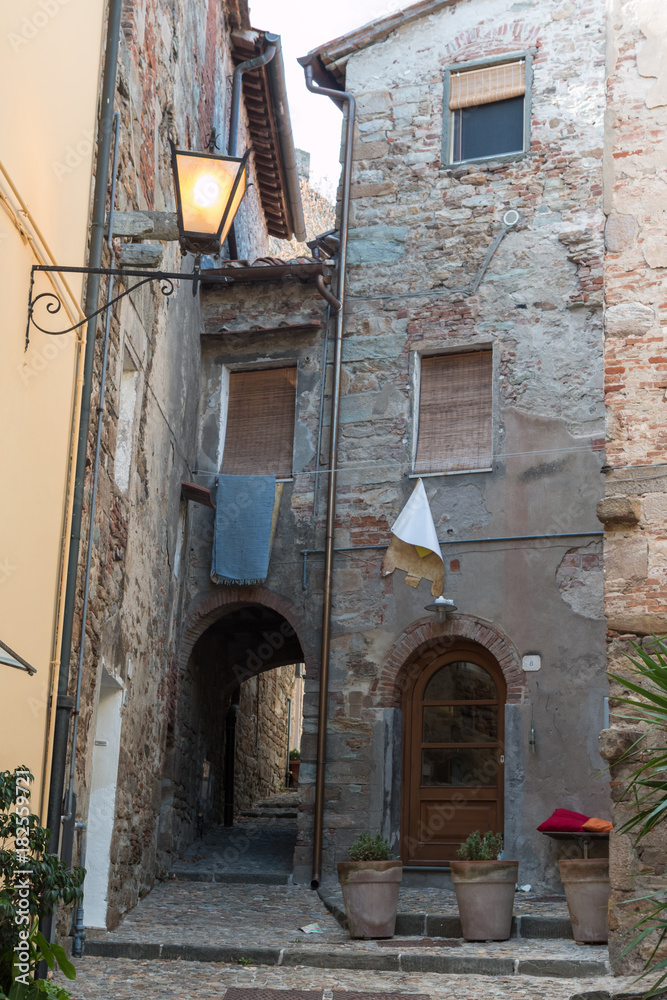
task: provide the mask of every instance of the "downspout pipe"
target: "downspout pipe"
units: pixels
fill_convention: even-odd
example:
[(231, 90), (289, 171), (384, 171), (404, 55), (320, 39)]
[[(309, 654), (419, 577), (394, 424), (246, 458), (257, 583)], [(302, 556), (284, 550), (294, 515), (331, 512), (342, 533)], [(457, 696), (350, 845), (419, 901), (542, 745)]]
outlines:
[(235, 67), (233, 75), (228, 146), (228, 156), (237, 156), (242, 86), (242, 78), (245, 73), (259, 68), (271, 62), (275, 57), (277, 50), (276, 44), (268, 44), (263, 54), (241, 63)]
[[(86, 330), (81, 407), (78, 435), (72, 515), (63, 616), (60, 665), (58, 681), (47, 820), (47, 825), (51, 833), (48, 850), (57, 854), (59, 847), (70, 715), (72, 702), (68, 695), (82, 518), (95, 351), (97, 318), (89, 320)], [(114, 104), (120, 37), (122, 0), (109, 0), (107, 37), (98, 128), (98, 144), (88, 265), (93, 269), (101, 266), (104, 241), (106, 205), (113, 130)], [(88, 277), (84, 310), (87, 316), (99, 308), (100, 276), (92, 274)]]
[(347, 92), (320, 87), (314, 84), (312, 66), (306, 65), (304, 69), (307, 89), (313, 93), (331, 98), (340, 106), (341, 101), (347, 108), (347, 116), (340, 224), (340, 241), (338, 255), (338, 282), (336, 303), (329, 303), (336, 312), (336, 330), (334, 344), (333, 384), (331, 420), (324, 562), (324, 584), (322, 618), (316, 773), (316, 786), (311, 887), (317, 889), (321, 881), (323, 828), (325, 785), (329, 673), (335, 516), (336, 512), (337, 469), (339, 435), (342, 361), (350, 190), (355, 114), (355, 99)]

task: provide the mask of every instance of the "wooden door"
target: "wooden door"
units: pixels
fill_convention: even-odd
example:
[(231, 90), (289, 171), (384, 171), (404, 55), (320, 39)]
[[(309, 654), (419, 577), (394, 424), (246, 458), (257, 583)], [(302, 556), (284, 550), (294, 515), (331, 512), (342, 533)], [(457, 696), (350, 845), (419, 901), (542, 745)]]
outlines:
[(421, 672), (404, 701), (404, 741), (402, 833), (402, 858), (404, 865), (442, 865), (456, 859), (456, 851), (468, 834), (475, 830), (503, 832), (504, 723), (505, 681), (495, 660), (471, 644), (438, 657)]

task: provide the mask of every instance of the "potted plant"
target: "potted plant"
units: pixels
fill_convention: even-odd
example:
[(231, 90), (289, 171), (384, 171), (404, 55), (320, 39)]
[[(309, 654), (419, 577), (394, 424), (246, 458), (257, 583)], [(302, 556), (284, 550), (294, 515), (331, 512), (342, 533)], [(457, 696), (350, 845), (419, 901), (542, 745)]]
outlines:
[(559, 859), (560, 876), (564, 886), (574, 940), (580, 943), (600, 943), (608, 941), (608, 906), (610, 891), (608, 858)]
[(402, 879), (402, 861), (392, 860), (389, 843), (378, 834), (374, 836), (364, 832), (349, 848), (349, 862), (338, 862), (338, 877), (341, 884), (349, 931), (351, 938), (389, 938), (394, 936), (400, 884)]
[(290, 787), (297, 788), (299, 781), (299, 773), (301, 761), (300, 749), (293, 748), (289, 754), (289, 759)]
[(451, 862), (451, 876), (456, 894), (464, 939), (468, 941), (505, 940), (510, 938), (514, 896), (518, 873), (518, 861), (498, 860), (503, 848), (502, 835), (488, 832), (482, 837), (479, 831), (474, 831), (467, 838), (457, 853), (459, 860)]

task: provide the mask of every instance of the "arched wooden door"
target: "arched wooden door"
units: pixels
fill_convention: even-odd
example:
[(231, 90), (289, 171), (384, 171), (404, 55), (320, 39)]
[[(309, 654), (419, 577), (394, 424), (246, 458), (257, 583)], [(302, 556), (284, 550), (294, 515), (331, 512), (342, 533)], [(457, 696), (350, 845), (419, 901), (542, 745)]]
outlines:
[(505, 681), (497, 662), (486, 652), (471, 644), (438, 657), (421, 672), (404, 699), (404, 743), (401, 852), (404, 865), (446, 864), (456, 859), (456, 851), (468, 834), (475, 830), (503, 832), (504, 725)]

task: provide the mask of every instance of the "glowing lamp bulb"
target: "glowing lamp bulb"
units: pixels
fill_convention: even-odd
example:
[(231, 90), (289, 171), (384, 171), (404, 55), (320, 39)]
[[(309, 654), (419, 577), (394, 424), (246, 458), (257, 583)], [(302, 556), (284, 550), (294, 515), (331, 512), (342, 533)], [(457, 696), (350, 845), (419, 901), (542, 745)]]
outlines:
[(211, 208), (216, 202), (220, 195), (220, 188), (216, 179), (211, 174), (204, 174), (196, 182), (193, 189), (193, 199), (196, 205), (202, 208)]

